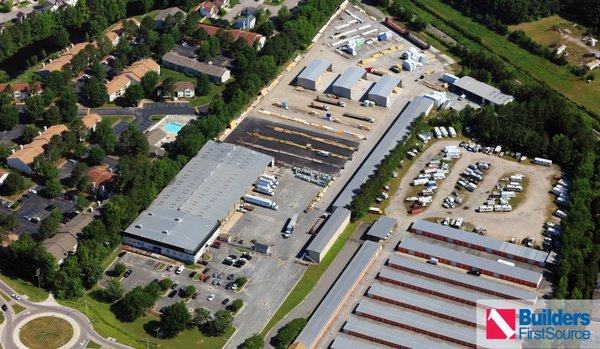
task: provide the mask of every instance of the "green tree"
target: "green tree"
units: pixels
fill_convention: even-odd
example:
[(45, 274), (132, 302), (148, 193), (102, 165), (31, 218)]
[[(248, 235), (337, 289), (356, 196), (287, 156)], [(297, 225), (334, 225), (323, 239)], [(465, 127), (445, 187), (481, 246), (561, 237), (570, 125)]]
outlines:
[(111, 270), (111, 275), (117, 277), (123, 275), (127, 269), (127, 268), (123, 263), (117, 262), (113, 267), (112, 272)]
[(143, 77), (140, 84), (144, 92), (144, 94), (146, 98), (150, 98), (154, 96), (155, 92), (156, 85), (157, 85), (159, 80), (159, 76), (156, 72), (152, 71), (150, 71), (144, 76)]
[(135, 84), (128, 87), (123, 96), (123, 98), (125, 102), (128, 106), (137, 106), (138, 102), (142, 99), (144, 98), (144, 91), (142, 87), (138, 84)]
[(76, 203), (76, 208), (81, 211), (85, 210), (90, 205), (90, 201), (86, 198), (84, 194), (80, 194), (77, 196)]
[(196, 90), (197, 94), (201, 96), (203, 96), (207, 95), (210, 91), (211, 83), (207, 75), (205, 74), (201, 74), (197, 79)]
[(212, 320), (206, 323), (203, 327), (203, 332), (210, 336), (220, 336), (227, 332), (231, 326), (233, 321), (233, 317), (231, 313), (227, 310), (222, 309), (216, 312)]
[(305, 318), (297, 318), (287, 323), (284, 327), (280, 328), (277, 334), (274, 338), (274, 347), (277, 349), (284, 349), (288, 347), (291, 343), (299, 334), (306, 325), (307, 321)]
[(108, 119), (102, 119), (102, 121), (96, 125), (96, 129), (93, 135), (92, 141), (97, 144), (108, 154), (113, 154), (115, 150), (116, 144), (116, 137), (113, 132), (112, 125)]
[(44, 113), (46, 108), (46, 104), (42, 95), (35, 95), (28, 98), (25, 102), (26, 107), (26, 111), (29, 121), (34, 122), (38, 122), (42, 121)]
[(49, 197), (51, 198), (55, 198), (56, 197), (63, 191), (63, 187), (58, 178), (48, 178), (44, 183), (44, 194)]
[(19, 118), (19, 113), (15, 106), (11, 105), (2, 105), (0, 108), (0, 131), (7, 131), (11, 130), (18, 124)]
[(43, 239), (46, 239), (55, 235), (60, 223), (62, 216), (62, 212), (57, 209), (53, 209), (49, 215), (42, 220), (39, 229), (38, 227), (38, 232)]
[(174, 78), (170, 77), (168, 77), (162, 82), (161, 87), (161, 91), (163, 96), (165, 97), (172, 96), (174, 92), (174, 86), (175, 82)]
[(74, 167), (71, 173), (70, 182), (71, 186), (75, 187), (80, 191), (86, 191), (90, 183), (90, 179), (87, 173), (89, 169), (87, 165), (82, 162), (78, 162)]
[(18, 173), (10, 172), (7, 177), (3, 183), (0, 187), (0, 191), (1, 191), (3, 195), (12, 195), (24, 189), (26, 184), (25, 178)]
[(108, 302), (112, 303), (122, 298), (124, 294), (124, 291), (119, 281), (114, 278), (110, 278), (102, 292), (103, 298)]
[(30, 143), (33, 139), (39, 135), (40, 129), (35, 126), (35, 125), (31, 124), (27, 124), (25, 127), (21, 136), (21, 139), (23, 143)]
[(165, 278), (159, 281), (159, 285), (161, 288), (161, 290), (165, 291), (169, 289), (173, 284), (173, 281), (169, 278)]
[(191, 297), (197, 291), (194, 285), (188, 285), (183, 289), (183, 293), (185, 297)]
[(4, 83), (7, 82), (10, 78), (10, 77), (6, 71), (2, 70), (0, 70), (0, 83)]
[(102, 147), (98, 146), (94, 146), (89, 149), (88, 155), (86, 159), (87, 163), (91, 166), (95, 166), (103, 164), (106, 158), (106, 153)]
[(127, 293), (116, 303), (114, 308), (116, 315), (121, 321), (128, 322), (132, 322), (142, 316), (153, 306), (156, 301), (157, 297), (146, 289), (138, 286)]
[(191, 318), (190, 313), (182, 302), (178, 302), (167, 307), (163, 312), (161, 316), (161, 325), (160, 327), (167, 338), (172, 338), (185, 329), (187, 325)]
[(264, 346), (264, 338), (259, 334), (254, 334), (254, 335), (246, 339), (238, 348), (239, 349), (262, 349)]
[(243, 300), (239, 299), (237, 299), (232, 302), (232, 303), (228, 305), (227, 309), (234, 314), (236, 314), (243, 306)]
[(138, 155), (142, 155), (147, 154), (149, 150), (149, 146), (146, 138), (144, 134), (137, 129), (134, 125), (130, 124), (127, 129), (123, 132), (119, 138), (118, 149), (120, 154), (133, 156)]
[(91, 76), (90, 78), (85, 81), (82, 87), (82, 92), (91, 107), (98, 107), (109, 101), (109, 98), (105, 84), (99, 79), (95, 76)]
[(201, 327), (210, 321), (212, 316), (211, 317), (211, 312), (207, 309), (202, 307), (194, 309), (194, 313), (193, 316), (190, 322), (193, 326), (200, 327)]

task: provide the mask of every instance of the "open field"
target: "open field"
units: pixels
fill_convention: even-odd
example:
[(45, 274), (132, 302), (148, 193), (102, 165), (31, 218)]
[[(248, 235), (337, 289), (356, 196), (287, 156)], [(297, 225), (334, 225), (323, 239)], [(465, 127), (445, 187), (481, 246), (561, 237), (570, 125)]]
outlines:
[(60, 318), (47, 316), (43, 317), (37, 318), (26, 323), (21, 329), (19, 335), (22, 342), (28, 347), (34, 349), (44, 349), (61, 347), (69, 341), (73, 335), (73, 329), (69, 322)]
[(39, 302), (43, 301), (48, 298), (48, 292), (42, 289), (37, 287), (29, 282), (16, 277), (7, 276), (6, 272), (4, 270), (0, 275), (0, 279), (6, 283), (19, 294), (27, 296), (29, 301), (35, 302)]
[[(600, 80), (598, 79), (589, 84), (577, 78), (570, 72), (569, 67), (560, 67), (543, 58), (530, 53), (479, 23), (438, 0), (422, 0), (425, 5), (438, 16), (450, 21), (482, 39), (483, 45), (489, 50), (501, 57), (510, 64), (538, 81), (547, 85), (576, 103), (596, 113), (600, 113)], [(409, 7), (425, 18), (433, 18), (431, 14), (413, 5)]]

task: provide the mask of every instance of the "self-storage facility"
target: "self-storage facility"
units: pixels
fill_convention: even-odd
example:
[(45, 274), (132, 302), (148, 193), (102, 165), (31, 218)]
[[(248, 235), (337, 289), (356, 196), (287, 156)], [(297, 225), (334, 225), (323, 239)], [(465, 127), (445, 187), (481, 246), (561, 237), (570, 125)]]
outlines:
[(350, 221), (351, 212), (345, 208), (336, 208), (318, 232), (307, 248), (306, 254), (309, 259), (315, 262), (320, 263), (327, 253), (335, 241), (348, 225)]
[(332, 63), (328, 61), (321, 59), (315, 59), (308, 64), (302, 71), (297, 78), (296, 84), (304, 88), (317, 91), (316, 90), (320, 88), (319, 84), (320, 80), (325, 72), (332, 70)]

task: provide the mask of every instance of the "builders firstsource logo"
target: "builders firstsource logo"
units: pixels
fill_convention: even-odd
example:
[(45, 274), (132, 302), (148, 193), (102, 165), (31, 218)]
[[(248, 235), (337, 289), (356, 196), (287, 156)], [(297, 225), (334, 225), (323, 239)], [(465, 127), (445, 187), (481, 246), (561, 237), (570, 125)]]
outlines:
[(565, 341), (581, 341), (590, 339), (592, 332), (584, 327), (590, 325), (591, 317), (588, 312), (568, 312), (561, 309), (556, 310), (548, 308), (532, 310), (527, 308), (513, 309), (488, 308), (486, 311), (486, 340), (501, 340), (505, 341), (524, 340), (538, 340)]

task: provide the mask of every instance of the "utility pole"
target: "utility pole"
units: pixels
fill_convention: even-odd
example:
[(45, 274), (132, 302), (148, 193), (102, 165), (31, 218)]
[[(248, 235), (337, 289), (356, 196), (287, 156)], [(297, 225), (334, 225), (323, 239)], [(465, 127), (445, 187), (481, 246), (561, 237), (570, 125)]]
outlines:
[(160, 327), (157, 327), (155, 331), (156, 331), (156, 346), (158, 349), (159, 345), (159, 335)]
[(41, 288), (40, 281), (41, 268), (37, 268), (35, 274), (37, 278), (38, 282), (38, 288)]

